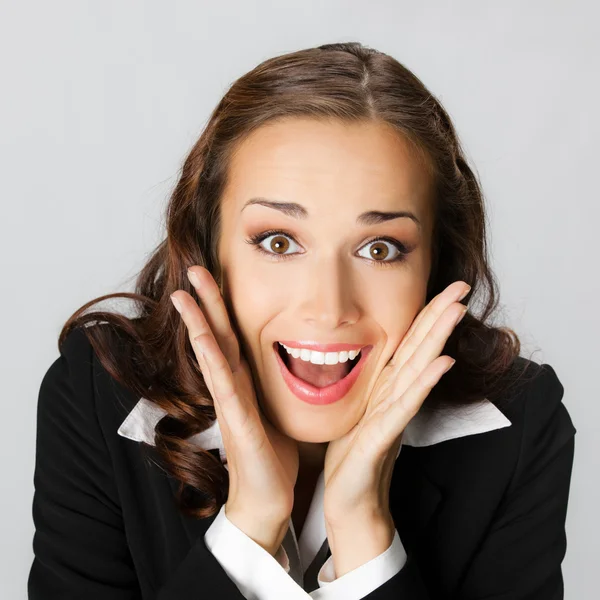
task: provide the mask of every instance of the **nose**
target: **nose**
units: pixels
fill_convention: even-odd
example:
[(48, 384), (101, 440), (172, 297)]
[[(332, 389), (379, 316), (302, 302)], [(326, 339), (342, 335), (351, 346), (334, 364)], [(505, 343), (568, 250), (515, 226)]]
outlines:
[(302, 280), (302, 285), (296, 288), (299, 301), (298, 310), (299, 317), (306, 322), (320, 329), (331, 330), (356, 323), (361, 315), (356, 284), (351, 272), (344, 267), (343, 261), (335, 257), (325, 258), (321, 257), (316, 264), (311, 264)]

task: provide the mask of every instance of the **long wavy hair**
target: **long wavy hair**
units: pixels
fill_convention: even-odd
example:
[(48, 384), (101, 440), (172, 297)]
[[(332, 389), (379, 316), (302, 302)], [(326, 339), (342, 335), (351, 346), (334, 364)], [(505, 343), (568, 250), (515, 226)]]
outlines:
[[(155, 451), (164, 470), (179, 482), (177, 501), (182, 513), (201, 519), (215, 514), (228, 497), (228, 472), (215, 455), (185, 440), (190, 436), (206, 429), (216, 418), (212, 400), (199, 369), (184, 324), (168, 297), (179, 288), (197, 297), (186, 276), (187, 267), (198, 264), (207, 268), (222, 286), (217, 250), (220, 231), (220, 198), (225, 185), (231, 153), (248, 134), (269, 121), (296, 116), (340, 120), (348, 123), (369, 120), (391, 124), (427, 161), (434, 184), (434, 208), (433, 263), (427, 290), (427, 302), (457, 279), (473, 286), (464, 303), (470, 303), (470, 310), (448, 340), (443, 352), (457, 359), (455, 365), (432, 390), (421, 410), (432, 410), (449, 405), (468, 404), (487, 398), (498, 404), (510, 397), (508, 390), (521, 380), (530, 361), (520, 358), (520, 341), (512, 329), (494, 326), (489, 322), (498, 305), (497, 285), (488, 260), (484, 203), (480, 183), (467, 161), (451, 119), (438, 100), (413, 73), (394, 58), (359, 43), (333, 43), (269, 58), (235, 81), (213, 111), (204, 130), (184, 161), (166, 210), (166, 237), (155, 249), (137, 276), (134, 293), (115, 293), (102, 296), (83, 305), (65, 323), (59, 337), (59, 350), (71, 330), (82, 327), (103, 367), (120, 384), (164, 409), (167, 413), (155, 428)], [(113, 298), (132, 299), (138, 314), (132, 318), (108, 310), (89, 310), (94, 304)], [(479, 310), (475, 311), (473, 296), (478, 298)], [(235, 331), (235, 319), (228, 304)]]

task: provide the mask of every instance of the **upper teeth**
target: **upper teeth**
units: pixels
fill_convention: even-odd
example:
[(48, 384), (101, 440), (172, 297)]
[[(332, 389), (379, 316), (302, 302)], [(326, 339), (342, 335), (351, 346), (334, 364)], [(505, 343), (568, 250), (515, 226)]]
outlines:
[(278, 342), (292, 357), (299, 358), (304, 361), (310, 362), (314, 364), (326, 364), (331, 365), (339, 363), (343, 363), (348, 360), (352, 360), (359, 354), (361, 349), (349, 351), (335, 352), (320, 352), (307, 349), (292, 348), (288, 347), (280, 342)]

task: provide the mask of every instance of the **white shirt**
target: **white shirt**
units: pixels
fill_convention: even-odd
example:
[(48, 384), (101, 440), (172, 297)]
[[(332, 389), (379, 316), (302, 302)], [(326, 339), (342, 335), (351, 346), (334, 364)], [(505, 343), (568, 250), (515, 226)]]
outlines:
[[(377, 557), (338, 578), (335, 577), (332, 555), (321, 564), (315, 562), (313, 569), (320, 566), (317, 576), (318, 588), (308, 592), (305, 587), (305, 574), (313, 561), (322, 561), (328, 548), (323, 508), (324, 480), (321, 471), (309, 508), (301, 534), (298, 540), (290, 517), (288, 530), (281, 546), (274, 557), (226, 518), (224, 504), (204, 536), (205, 544), (247, 600), (315, 599), (320, 600), (358, 600), (382, 585), (402, 569), (408, 557), (396, 530), (391, 546)], [(403, 445), (421, 447), (435, 444), (451, 439), (495, 430), (512, 425), (503, 413), (486, 398), (476, 404), (446, 408), (432, 414), (419, 411), (405, 428), (397, 459)], [(129, 439), (154, 445), (154, 427), (167, 412), (142, 397), (118, 429), (118, 434)], [(227, 468), (227, 460), (219, 425), (216, 419), (208, 429), (188, 438), (204, 449), (218, 449), (221, 459)]]

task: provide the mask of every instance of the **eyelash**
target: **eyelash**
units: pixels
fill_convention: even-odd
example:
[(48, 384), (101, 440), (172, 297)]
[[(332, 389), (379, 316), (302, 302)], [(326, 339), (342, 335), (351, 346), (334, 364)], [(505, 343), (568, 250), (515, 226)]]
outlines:
[[(256, 250), (266, 255), (276, 261), (290, 258), (296, 254), (275, 254), (264, 249), (260, 244), (266, 239), (274, 235), (281, 235), (289, 238), (298, 244), (292, 235), (282, 230), (269, 230), (252, 235), (245, 242), (254, 246)], [(368, 241), (365, 245), (371, 244), (378, 241), (384, 241), (390, 243), (395, 246), (399, 253), (397, 257), (391, 260), (379, 261), (372, 259), (365, 259), (380, 266), (385, 267), (393, 266), (404, 261), (410, 252), (401, 242), (393, 238), (380, 236)]]

